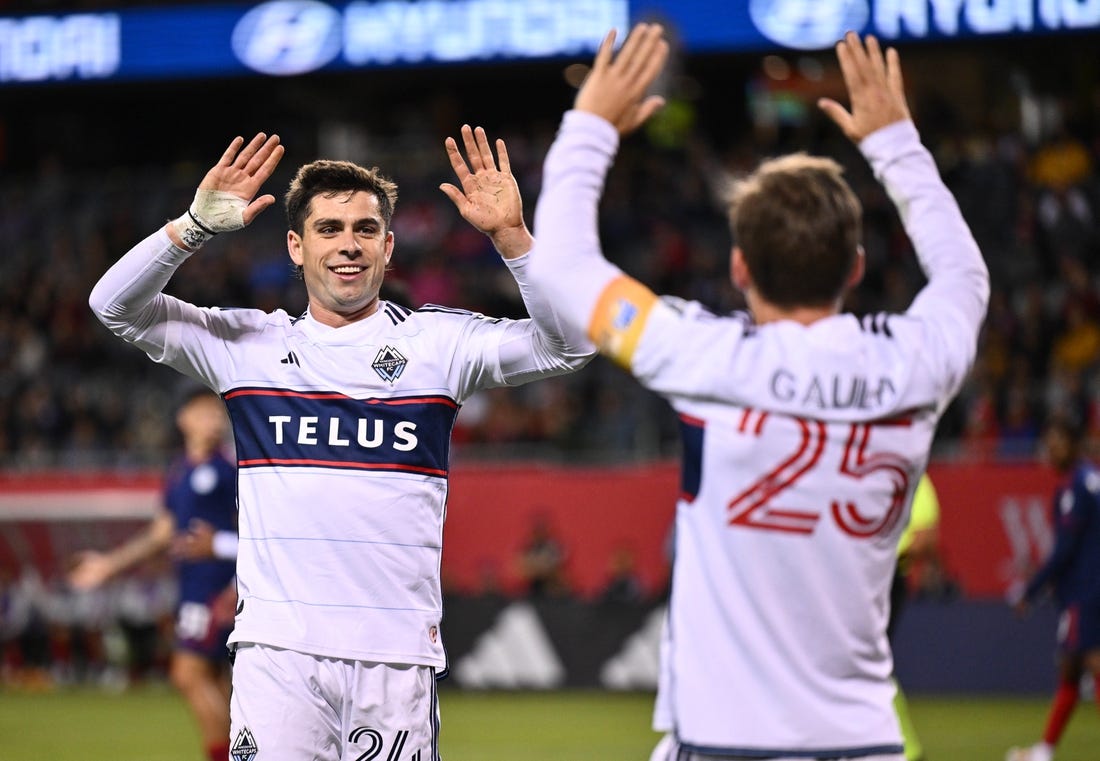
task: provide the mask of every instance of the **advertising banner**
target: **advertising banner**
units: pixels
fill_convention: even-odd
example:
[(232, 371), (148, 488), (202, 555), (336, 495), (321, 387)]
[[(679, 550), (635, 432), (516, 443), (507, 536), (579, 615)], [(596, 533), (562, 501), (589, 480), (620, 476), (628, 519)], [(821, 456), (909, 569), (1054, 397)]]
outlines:
[(850, 29), (892, 41), (916, 41), (1096, 31), (1100, 26), (1100, 0), (749, 0), (733, 3), (722, 0), (356, 0), (347, 3), (313, 0), (271, 0), (259, 4), (178, 5), (110, 11), (0, 16), (0, 84), (78, 82), (224, 76), (291, 76), (314, 72), (374, 67), (590, 57), (609, 28), (624, 30), (636, 20), (651, 19), (664, 22), (685, 53), (827, 49)]

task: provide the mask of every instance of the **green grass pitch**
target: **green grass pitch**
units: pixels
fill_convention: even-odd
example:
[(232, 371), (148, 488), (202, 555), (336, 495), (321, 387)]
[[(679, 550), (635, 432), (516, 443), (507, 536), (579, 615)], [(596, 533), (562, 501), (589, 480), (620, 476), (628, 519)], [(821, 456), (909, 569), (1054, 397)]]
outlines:
[[(645, 761), (657, 738), (648, 727), (652, 699), (651, 695), (590, 692), (515, 693), (468, 693), (446, 688), (441, 694), (442, 727), (441, 751), (444, 761), (503, 761), (521, 758), (527, 761)], [(0, 689), (0, 761), (204, 761), (183, 702), (168, 686), (150, 686), (114, 694), (84, 688), (34, 694)], [(1047, 698), (935, 698), (911, 696), (911, 711), (926, 746), (928, 761), (1001, 761), (1008, 746), (1032, 741), (1041, 730), (1047, 706)], [(1071, 722), (1058, 755), (1058, 761), (1097, 761), (1100, 757), (1100, 719), (1094, 702), (1084, 701)]]

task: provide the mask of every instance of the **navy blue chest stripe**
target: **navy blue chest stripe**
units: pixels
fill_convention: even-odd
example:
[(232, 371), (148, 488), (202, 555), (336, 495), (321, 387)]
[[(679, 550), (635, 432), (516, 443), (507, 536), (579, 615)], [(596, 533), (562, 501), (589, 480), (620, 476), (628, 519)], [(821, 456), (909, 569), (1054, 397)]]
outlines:
[(238, 467), (326, 467), (342, 469), (403, 472), (445, 478), (448, 474), (450, 433), (458, 410), (457, 402), (445, 396), (423, 396), (357, 399), (333, 392), (309, 392), (264, 388), (241, 388), (229, 391), (224, 396), (233, 424), (238, 456)]

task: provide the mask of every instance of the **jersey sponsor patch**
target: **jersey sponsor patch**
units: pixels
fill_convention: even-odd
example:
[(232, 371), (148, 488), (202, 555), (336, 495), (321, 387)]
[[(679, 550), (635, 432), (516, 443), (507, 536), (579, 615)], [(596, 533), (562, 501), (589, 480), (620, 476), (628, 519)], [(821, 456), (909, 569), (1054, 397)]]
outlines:
[(459, 407), (454, 400), (443, 396), (398, 397), (357, 399), (335, 392), (309, 392), (264, 388), (240, 388), (225, 393), (225, 401), (232, 417), (239, 468), (271, 466), (299, 466), (406, 472), (445, 478), (447, 474), (449, 434)]
[(623, 367), (629, 368), (632, 358), (649, 315), (658, 298), (653, 292), (632, 278), (621, 276), (610, 283), (600, 295), (588, 328), (588, 336), (599, 348), (601, 352)]

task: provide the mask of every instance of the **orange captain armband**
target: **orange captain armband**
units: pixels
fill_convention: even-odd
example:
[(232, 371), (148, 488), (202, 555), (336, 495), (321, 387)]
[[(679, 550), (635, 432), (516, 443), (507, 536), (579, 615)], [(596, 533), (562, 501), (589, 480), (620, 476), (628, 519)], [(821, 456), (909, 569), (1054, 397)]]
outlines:
[(626, 276), (620, 276), (607, 285), (599, 297), (588, 327), (588, 336), (597, 346), (602, 353), (624, 368), (630, 369), (632, 358), (652, 308), (659, 298), (643, 284)]

